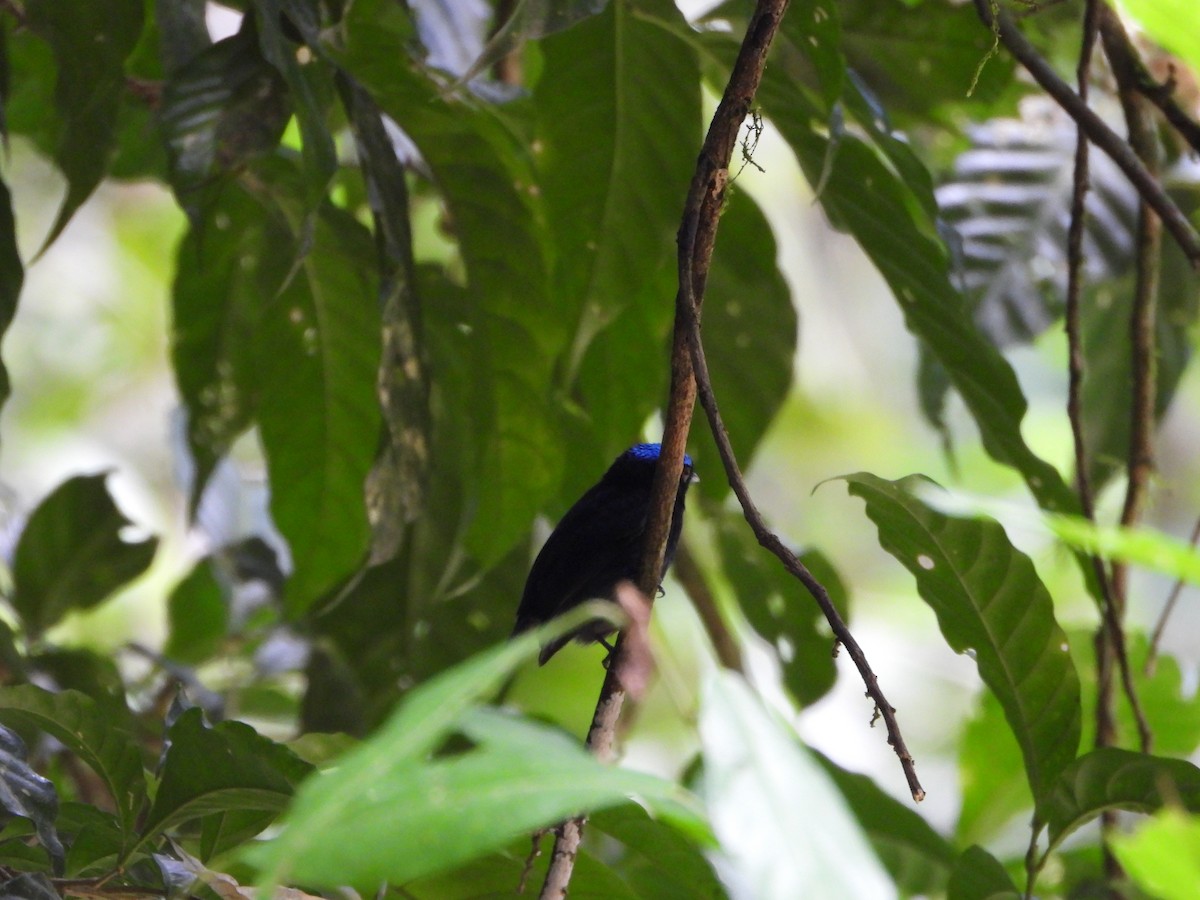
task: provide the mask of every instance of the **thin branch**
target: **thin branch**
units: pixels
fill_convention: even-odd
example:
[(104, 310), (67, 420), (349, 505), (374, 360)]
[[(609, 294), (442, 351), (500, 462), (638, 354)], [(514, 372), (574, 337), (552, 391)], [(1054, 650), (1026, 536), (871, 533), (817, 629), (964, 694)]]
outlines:
[[(1148, 677), (1152, 676), (1156, 666), (1161, 640), (1168, 620), (1185, 585), (1185, 581), (1181, 577), (1174, 584), (1153, 632), (1144, 667), (1144, 674)], [(1200, 518), (1198, 518), (1193, 528), (1189, 542), (1190, 546), (1194, 548), (1200, 541)]]
[[(1127, 489), (1120, 523), (1127, 527), (1135, 525), (1141, 518), (1154, 468), (1154, 437), (1157, 389), (1156, 327), (1163, 225), (1144, 196), (1138, 214), (1135, 292), (1130, 324), (1132, 390), (1130, 441), (1127, 458)], [(1128, 40), (1119, 19), (1109, 7), (1102, 6), (1099, 17), (1100, 36), (1118, 84), (1118, 93), (1128, 126), (1130, 146), (1149, 171), (1156, 176), (1158, 167), (1158, 141), (1146, 101), (1137, 91), (1137, 74), (1119, 54), (1120, 46)], [(1109, 623), (1110, 638), (1122, 657), (1124, 640), (1123, 621), (1127, 596), (1127, 564), (1117, 561), (1112, 564), (1114, 614)], [(1120, 661), (1124, 689), (1135, 716), (1142, 752), (1149, 752), (1153, 740), (1149, 725), (1136, 699), (1127, 660)]]
[(1105, 152), (1123, 171), (1145, 202), (1153, 208), (1194, 267), (1200, 268), (1200, 235), (1167, 194), (1162, 186), (1124, 140), (1105, 124), (1054, 71), (1002, 10), (993, 7), (994, 0), (975, 0), (976, 9), (981, 19), (1046, 92), (1084, 129), (1092, 143)]
[(705, 411), (730, 484), (742, 507), (744, 515), (760, 544), (778, 558), (787, 570), (804, 585), (822, 610), (837, 640), (846, 650), (858, 669), (866, 687), (867, 696), (874, 701), (878, 716), (884, 720), (889, 742), (899, 759), (914, 800), (920, 801), (926, 796), (915, 771), (915, 763), (906, 746), (895, 716), (895, 710), (886, 699), (863, 651), (841, 617), (823, 585), (768, 527), (750, 496), (729, 440), (712, 387), (702, 343), (698, 318), (694, 310), (686, 316), (690, 333), (693, 364), (701, 404)]
[[(680, 319), (681, 300), (686, 297), (689, 311), (699, 309), (692, 299), (703, 297), (732, 151), (762, 76), (768, 52), (789, 0), (758, 0), (724, 93), (715, 112), (698, 159), (683, 212), (678, 244), (679, 287), (671, 363), (671, 388), (661, 449), (643, 541), (643, 550), (638, 587), (651, 598), (658, 586), (696, 395), (686, 323)], [(623, 636), (618, 636), (588, 735), (588, 747), (603, 761), (612, 759), (616, 725), (626, 692), (619, 681), (625, 642)], [(582, 817), (566, 821), (557, 831), (555, 845), (540, 897), (544, 900), (557, 900), (566, 896), (586, 819)]]

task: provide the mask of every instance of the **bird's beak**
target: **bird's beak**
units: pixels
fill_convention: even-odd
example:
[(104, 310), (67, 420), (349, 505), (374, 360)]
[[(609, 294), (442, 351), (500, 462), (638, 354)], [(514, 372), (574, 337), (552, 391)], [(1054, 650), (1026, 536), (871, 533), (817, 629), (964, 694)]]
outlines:
[(701, 477), (693, 470), (688, 476), (687, 481), (689, 484), (699, 482)]

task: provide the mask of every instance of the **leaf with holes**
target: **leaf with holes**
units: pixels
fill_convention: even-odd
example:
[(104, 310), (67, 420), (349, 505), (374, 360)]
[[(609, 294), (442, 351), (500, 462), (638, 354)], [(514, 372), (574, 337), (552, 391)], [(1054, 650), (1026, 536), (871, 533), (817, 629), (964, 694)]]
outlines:
[(931, 483), (917, 475), (893, 483), (864, 472), (845, 477), (851, 494), (866, 500), (867, 514), (878, 527), (880, 544), (914, 575), (920, 595), (937, 615), (939, 626), (949, 646), (957, 652), (972, 652), (983, 680), (997, 697), (1021, 749), (1031, 790), (1040, 809), (1063, 769), (1075, 758), (1081, 734), (1080, 682), (1069, 652), (1067, 638), (1055, 619), (1052, 600), (1028, 557), (1013, 547), (1001, 526), (991, 518), (961, 519), (937, 512), (914, 495)]

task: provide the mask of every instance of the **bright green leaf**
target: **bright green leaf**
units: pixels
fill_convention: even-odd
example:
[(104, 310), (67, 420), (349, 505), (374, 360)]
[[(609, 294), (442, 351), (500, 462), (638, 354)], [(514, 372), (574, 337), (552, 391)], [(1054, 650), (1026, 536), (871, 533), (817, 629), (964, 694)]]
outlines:
[(1052, 532), (1067, 544), (1089, 554), (1130, 563), (1195, 584), (1200, 584), (1200, 551), (1186, 542), (1165, 533), (1145, 526), (1129, 527), (1096, 524), (1079, 516), (1047, 515), (1045, 520)]
[(70, 610), (92, 608), (147, 569), (155, 554), (157, 538), (127, 543), (120, 533), (131, 525), (112, 500), (105, 486), (106, 474), (74, 477), (58, 486), (32, 513), (18, 541), (13, 567), (14, 590), (12, 602), (30, 636), (38, 636)]
[(1052, 600), (1029, 558), (1011, 545), (1002, 527), (990, 518), (962, 519), (941, 514), (914, 497), (913, 490), (923, 482), (916, 476), (893, 483), (863, 472), (846, 477), (850, 493), (866, 500), (868, 515), (878, 527), (880, 544), (914, 575), (919, 593), (935, 612), (945, 640), (957, 652), (972, 652), (982, 678), (1001, 703), (1010, 726), (1021, 747), (1030, 787), (1040, 806), (1063, 769), (1075, 758), (1081, 731), (1080, 686), (1064, 633), (1055, 620)]
[(1200, 9), (1190, 0), (1119, 0), (1119, 5), (1135, 19), (1155, 41), (1187, 62), (1194, 73), (1200, 71)]
[(1130, 879), (1147, 893), (1161, 900), (1192, 900), (1200, 881), (1200, 817), (1185, 815), (1175, 809), (1167, 809), (1142, 825), (1132, 834), (1114, 834), (1111, 843), (1112, 851)]

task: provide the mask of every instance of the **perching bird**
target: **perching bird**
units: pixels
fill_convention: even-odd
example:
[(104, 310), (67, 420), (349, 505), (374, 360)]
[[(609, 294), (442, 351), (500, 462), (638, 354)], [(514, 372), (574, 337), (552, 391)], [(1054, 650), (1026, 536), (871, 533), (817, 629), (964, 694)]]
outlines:
[[(646, 523), (653, 479), (661, 447), (657, 442), (634, 445), (618, 457), (595, 486), (589, 489), (566, 513), (550, 535), (531, 567), (517, 614), (513, 635), (533, 628), (592, 598), (614, 599), (615, 587), (624, 579), (637, 581), (642, 537)], [(696, 479), (691, 458), (685, 454), (683, 471), (678, 485), (661, 578), (672, 561), (681, 530), (685, 496), (690, 483)], [(541, 665), (573, 638), (583, 643), (601, 640), (614, 629), (606, 621), (592, 621), (544, 646), (538, 658)]]

